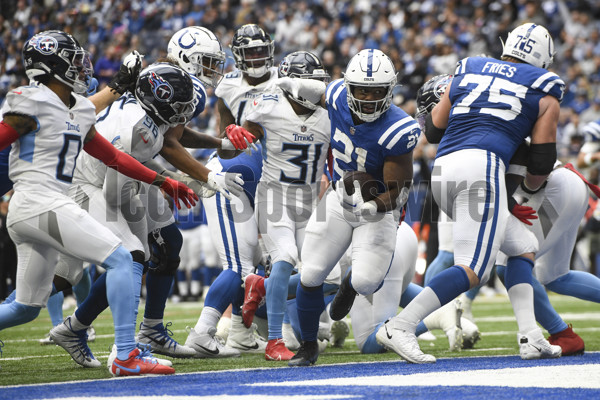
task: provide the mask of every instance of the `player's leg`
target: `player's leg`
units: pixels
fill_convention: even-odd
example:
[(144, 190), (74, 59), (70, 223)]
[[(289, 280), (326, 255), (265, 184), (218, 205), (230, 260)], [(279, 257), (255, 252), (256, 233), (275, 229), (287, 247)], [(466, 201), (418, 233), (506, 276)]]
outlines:
[(349, 246), (352, 238), (352, 227), (346, 219), (338, 198), (334, 190), (329, 190), (319, 203), (317, 207), (311, 216), (305, 231), (305, 238), (301, 254), (302, 263), (301, 280), (297, 290), (297, 309), (303, 343), (300, 349), (288, 364), (300, 366), (314, 364), (318, 356), (318, 347), (317, 340), (320, 315), (325, 307), (323, 296), (323, 283), (328, 275)]

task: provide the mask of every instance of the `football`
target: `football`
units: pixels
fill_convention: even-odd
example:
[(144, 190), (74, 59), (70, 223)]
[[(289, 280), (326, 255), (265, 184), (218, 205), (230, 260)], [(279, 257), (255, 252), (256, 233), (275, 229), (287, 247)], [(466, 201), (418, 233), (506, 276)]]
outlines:
[(351, 195), (354, 194), (354, 181), (358, 181), (360, 183), (361, 191), (364, 201), (369, 201), (373, 199), (377, 196), (378, 192), (378, 181), (373, 178), (370, 174), (366, 172), (356, 171), (345, 171), (343, 177), (344, 186), (347, 193)]

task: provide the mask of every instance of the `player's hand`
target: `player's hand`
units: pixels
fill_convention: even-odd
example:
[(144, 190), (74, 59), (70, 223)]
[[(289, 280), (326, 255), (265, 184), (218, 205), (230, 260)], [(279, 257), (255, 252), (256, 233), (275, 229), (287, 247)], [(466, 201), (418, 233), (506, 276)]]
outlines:
[(122, 94), (126, 91), (134, 92), (138, 77), (142, 67), (142, 61), (144, 56), (134, 50), (125, 57), (117, 73), (109, 83), (108, 86), (114, 91)]
[(86, 92), (86, 96), (88, 97), (94, 95), (97, 91), (98, 85), (99, 83), (97, 79), (93, 77), (89, 77), (85, 80), (88, 82), (88, 88)]
[(377, 204), (373, 201), (364, 201), (361, 190), (361, 186), (359, 181), (356, 180), (353, 182), (354, 186), (354, 194), (352, 195), (354, 207), (353, 211), (355, 215), (375, 215), (377, 212)]
[(243, 189), (242, 185), (245, 184), (240, 173), (219, 172), (211, 171), (208, 175), (207, 185), (212, 189), (218, 191), (224, 195), (228, 200), (232, 199), (232, 194), (238, 197), (243, 193)]
[(253, 150), (257, 150), (257, 149), (253, 142), (257, 139), (254, 135), (242, 127), (234, 124), (231, 124), (226, 127), (226, 133), (227, 137), (236, 150), (247, 150), (250, 146)]
[(520, 205), (517, 203), (515, 203), (510, 210), (512, 214), (516, 217), (522, 222), (528, 225), (533, 225), (530, 220), (534, 220), (538, 218), (534, 209), (528, 206)]
[(193, 207), (199, 199), (192, 189), (191, 189), (183, 183), (168, 177), (167, 176), (165, 180), (160, 187), (170, 196), (173, 198), (178, 209), (182, 209), (178, 201), (182, 201), (187, 208)]
[(209, 187), (207, 183), (199, 181), (189, 176), (168, 170), (164, 170), (161, 174), (183, 183), (185, 184), (196, 193), (197, 196), (201, 198), (208, 198), (213, 196), (217, 192)]

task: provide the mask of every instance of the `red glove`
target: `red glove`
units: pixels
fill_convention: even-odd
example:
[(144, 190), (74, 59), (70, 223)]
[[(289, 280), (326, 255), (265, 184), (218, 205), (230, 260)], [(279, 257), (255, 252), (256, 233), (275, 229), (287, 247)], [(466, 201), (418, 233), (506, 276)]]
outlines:
[(196, 204), (198, 197), (193, 191), (184, 184), (176, 180), (167, 177), (166, 179), (160, 187), (170, 196), (173, 198), (178, 209), (182, 209), (178, 201), (180, 200), (185, 204), (187, 208), (190, 208)]
[(535, 210), (532, 207), (516, 204), (510, 210), (512, 214), (516, 217), (522, 222), (526, 224), (531, 226), (532, 224), (531, 220), (538, 219), (538, 217)]
[(231, 124), (226, 127), (226, 134), (228, 138), (237, 150), (244, 150), (248, 147), (248, 143), (252, 143), (256, 138), (254, 135), (242, 127), (234, 124)]

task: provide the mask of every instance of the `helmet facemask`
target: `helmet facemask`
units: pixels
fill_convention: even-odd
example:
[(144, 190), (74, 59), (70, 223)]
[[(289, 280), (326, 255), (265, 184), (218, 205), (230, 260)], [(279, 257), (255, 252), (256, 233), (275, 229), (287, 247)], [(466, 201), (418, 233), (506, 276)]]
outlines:
[(237, 47), (233, 49), (234, 55), (237, 55), (236, 59), (240, 60), (238, 68), (252, 77), (257, 78), (264, 76), (274, 64), (274, 47), (273, 42), (267, 43), (261, 41), (257, 43), (250, 43), (247, 45)]

